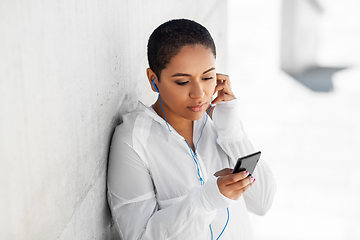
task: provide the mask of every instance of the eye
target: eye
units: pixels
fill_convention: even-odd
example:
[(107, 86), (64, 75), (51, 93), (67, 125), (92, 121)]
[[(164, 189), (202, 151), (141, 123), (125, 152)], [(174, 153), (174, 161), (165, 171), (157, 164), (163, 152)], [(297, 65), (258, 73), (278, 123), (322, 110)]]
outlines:
[(203, 80), (210, 80), (214, 78), (212, 77), (206, 77), (208, 78), (203, 78)]
[(190, 81), (186, 81), (184, 82), (177, 82), (175, 83), (181, 86), (186, 84)]

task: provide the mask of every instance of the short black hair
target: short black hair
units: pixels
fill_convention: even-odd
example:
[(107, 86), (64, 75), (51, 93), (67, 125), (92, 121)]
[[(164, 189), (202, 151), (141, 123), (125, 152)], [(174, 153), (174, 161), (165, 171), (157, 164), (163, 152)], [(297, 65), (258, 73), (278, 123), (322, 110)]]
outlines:
[(171, 58), (178, 54), (183, 46), (201, 44), (206, 48), (211, 50), (216, 59), (216, 50), (214, 41), (207, 29), (200, 24), (192, 20), (184, 19), (175, 19), (166, 22), (157, 27), (150, 36), (148, 41), (147, 52), (148, 60), (150, 69), (156, 74), (160, 81), (160, 75), (162, 70), (165, 69)]

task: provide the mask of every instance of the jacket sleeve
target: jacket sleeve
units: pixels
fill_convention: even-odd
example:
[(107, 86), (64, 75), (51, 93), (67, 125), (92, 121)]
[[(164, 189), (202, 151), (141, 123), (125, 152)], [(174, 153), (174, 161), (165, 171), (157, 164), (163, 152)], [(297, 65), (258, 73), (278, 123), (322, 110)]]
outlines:
[(156, 195), (150, 173), (146, 164), (139, 156), (136, 151), (130, 143), (125, 143), (120, 139), (127, 133), (115, 132), (110, 150), (108, 170), (108, 200), (112, 215), (121, 239), (131, 240), (134, 239), (151, 239), (155, 240), (168, 239), (196, 239), (199, 234), (203, 233), (215, 217), (217, 209), (225, 208), (233, 204), (233, 201), (225, 197), (219, 192), (216, 182), (217, 178), (213, 176), (202, 186), (195, 187), (180, 201), (167, 208), (159, 210), (157, 204)]
[[(217, 130), (218, 136), (217, 142), (228, 155), (233, 166), (234, 166), (238, 158), (255, 152), (254, 148), (243, 129), (239, 115), (238, 104), (238, 99), (226, 102), (219, 102), (214, 109), (212, 116), (214, 122)], [(261, 158), (258, 163), (253, 175), (256, 180), (252, 187), (243, 194), (246, 205), (249, 211), (258, 215), (264, 215), (271, 207), (276, 190), (276, 183), (272, 173), (265, 161)]]

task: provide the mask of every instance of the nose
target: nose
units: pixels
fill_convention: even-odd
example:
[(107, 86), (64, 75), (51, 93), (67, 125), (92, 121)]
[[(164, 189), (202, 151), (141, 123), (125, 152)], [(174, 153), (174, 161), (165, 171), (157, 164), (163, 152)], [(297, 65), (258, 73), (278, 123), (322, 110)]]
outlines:
[(204, 97), (205, 93), (203, 89), (203, 88), (200, 83), (196, 82), (195, 82), (192, 87), (190, 93), (190, 97), (194, 99), (202, 99)]

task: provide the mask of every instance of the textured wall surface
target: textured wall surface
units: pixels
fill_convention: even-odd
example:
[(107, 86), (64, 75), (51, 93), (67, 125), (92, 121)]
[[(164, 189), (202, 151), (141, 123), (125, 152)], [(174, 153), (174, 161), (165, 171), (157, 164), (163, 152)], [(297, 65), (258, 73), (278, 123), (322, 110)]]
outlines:
[(193, 1), (167, 1), (163, 0), (147, 1), (134, 0), (84, 1), (9, 1), (0, 2), (0, 203), (0, 239), (8, 240), (13, 239), (118, 239), (112, 224), (106, 200), (106, 177), (108, 150), (113, 129), (121, 120), (121, 115), (130, 110), (139, 99), (149, 106), (157, 97), (150, 89), (146, 79), (146, 45), (148, 37), (154, 28), (168, 19), (184, 17), (194, 19), (205, 25), (213, 35), (218, 47), (218, 70), (225, 72), (226, 58), (226, 1), (205, 0)]

